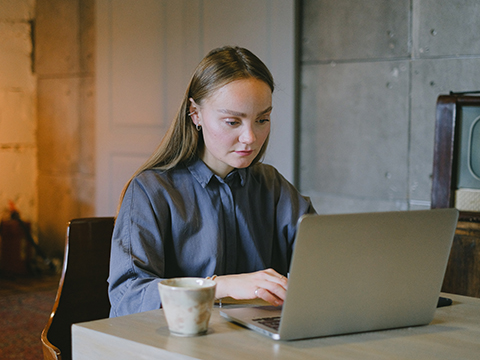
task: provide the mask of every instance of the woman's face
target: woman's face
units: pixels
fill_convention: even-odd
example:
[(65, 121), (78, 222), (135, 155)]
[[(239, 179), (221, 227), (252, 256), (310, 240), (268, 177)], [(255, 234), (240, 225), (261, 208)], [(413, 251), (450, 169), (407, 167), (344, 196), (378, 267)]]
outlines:
[(195, 112), (191, 117), (195, 124), (201, 125), (205, 145), (200, 157), (213, 172), (223, 178), (235, 168), (244, 168), (250, 165), (261, 149), (270, 131), (270, 116), (272, 109), (272, 93), (270, 88), (265, 82), (252, 78), (234, 81), (218, 89), (199, 106), (191, 98), (190, 112)]

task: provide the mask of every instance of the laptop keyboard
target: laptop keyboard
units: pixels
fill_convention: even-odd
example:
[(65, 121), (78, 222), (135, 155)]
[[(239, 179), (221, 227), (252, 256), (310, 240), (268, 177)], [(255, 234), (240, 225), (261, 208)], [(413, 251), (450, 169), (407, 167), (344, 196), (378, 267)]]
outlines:
[(281, 317), (279, 316), (274, 316), (276, 317), (271, 317), (257, 318), (253, 319), (254, 321), (259, 323), (263, 325), (271, 328), (275, 330), (278, 330), (280, 322)]

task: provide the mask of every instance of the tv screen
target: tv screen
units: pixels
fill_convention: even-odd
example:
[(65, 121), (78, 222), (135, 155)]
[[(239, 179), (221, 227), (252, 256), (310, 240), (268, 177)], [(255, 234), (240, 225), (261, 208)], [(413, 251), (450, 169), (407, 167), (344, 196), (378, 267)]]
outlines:
[(480, 105), (478, 106), (464, 106), (459, 109), (460, 111), (457, 117), (457, 121), (459, 121), (459, 143), (457, 164), (457, 188), (472, 189), (480, 189)]

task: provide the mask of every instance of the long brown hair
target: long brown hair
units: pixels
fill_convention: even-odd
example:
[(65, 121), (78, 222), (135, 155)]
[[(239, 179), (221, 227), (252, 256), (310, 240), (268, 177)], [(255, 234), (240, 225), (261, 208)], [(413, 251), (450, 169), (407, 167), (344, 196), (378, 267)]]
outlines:
[[(154, 168), (164, 170), (170, 169), (182, 162), (187, 161), (196, 155), (203, 146), (203, 138), (196, 129), (194, 124), (188, 116), (190, 103), (189, 99), (192, 98), (199, 106), (218, 89), (236, 80), (254, 78), (265, 82), (270, 88), (273, 94), (274, 88), (274, 80), (266, 65), (255, 55), (245, 48), (226, 46), (212, 50), (199, 64), (192, 76), (179, 109), (173, 121), (164, 137), (155, 151), (150, 157), (133, 175), (123, 188), (117, 213), (127, 189), (133, 178), (145, 170)], [(264, 155), (268, 142), (268, 137), (256, 158), (252, 161), (252, 165), (258, 162)]]

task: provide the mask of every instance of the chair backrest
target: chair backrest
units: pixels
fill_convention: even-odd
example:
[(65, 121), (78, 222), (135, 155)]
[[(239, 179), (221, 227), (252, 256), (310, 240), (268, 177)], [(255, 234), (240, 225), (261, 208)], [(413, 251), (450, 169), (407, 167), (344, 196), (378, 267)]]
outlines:
[(71, 324), (105, 318), (109, 316), (110, 306), (108, 295), (108, 281), (111, 241), (114, 224), (114, 217), (104, 217), (102, 218), (91, 218), (75, 219), (70, 222), (68, 227), (63, 268), (62, 274), (51, 316), (41, 335), (44, 359), (71, 359)]

